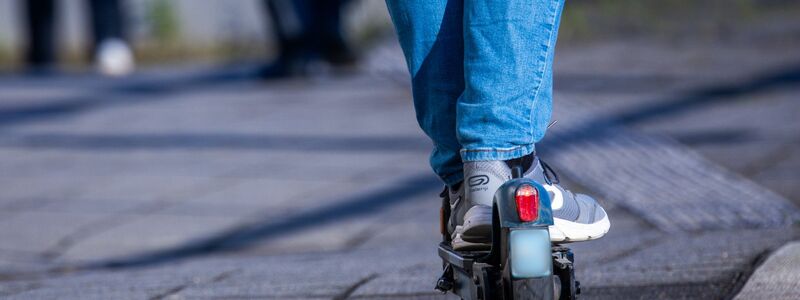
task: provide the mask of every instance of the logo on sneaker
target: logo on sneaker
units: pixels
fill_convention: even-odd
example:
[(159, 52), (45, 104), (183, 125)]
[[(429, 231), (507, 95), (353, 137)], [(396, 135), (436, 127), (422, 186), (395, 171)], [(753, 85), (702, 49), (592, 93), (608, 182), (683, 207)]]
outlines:
[(480, 185), (484, 185), (488, 184), (490, 179), (487, 175), (478, 175), (470, 177), (468, 182), (470, 187), (472, 187)]

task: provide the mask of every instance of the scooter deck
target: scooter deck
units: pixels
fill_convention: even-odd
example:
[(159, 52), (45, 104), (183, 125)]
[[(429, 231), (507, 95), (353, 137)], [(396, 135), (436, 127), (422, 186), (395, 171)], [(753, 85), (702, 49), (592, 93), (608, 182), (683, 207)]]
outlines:
[(490, 253), (487, 251), (463, 252), (458, 252), (454, 250), (451, 246), (445, 243), (441, 243), (438, 248), (438, 253), (441, 258), (446, 262), (454, 267), (467, 270), (472, 270), (472, 267), (476, 260)]

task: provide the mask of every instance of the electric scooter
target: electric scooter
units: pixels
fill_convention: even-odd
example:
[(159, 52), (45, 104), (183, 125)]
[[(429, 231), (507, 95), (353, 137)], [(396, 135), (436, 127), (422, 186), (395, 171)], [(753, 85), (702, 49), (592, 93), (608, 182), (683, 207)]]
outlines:
[(512, 167), (513, 179), (502, 185), (495, 194), (493, 204), (492, 242), (490, 251), (472, 252), (455, 251), (451, 246), (450, 239), (446, 224), (450, 216), (450, 208), (447, 192), (443, 193), (443, 202), (440, 216), (443, 241), (439, 246), (438, 253), (442, 259), (444, 272), (436, 283), (435, 289), (443, 293), (452, 293), (466, 300), (480, 299), (484, 300), (499, 299), (543, 299), (573, 300), (580, 291), (579, 282), (575, 280), (573, 263), (574, 257), (570, 249), (556, 244), (551, 244), (548, 228), (553, 222), (550, 196), (542, 185), (533, 180), (522, 177), (522, 167)]

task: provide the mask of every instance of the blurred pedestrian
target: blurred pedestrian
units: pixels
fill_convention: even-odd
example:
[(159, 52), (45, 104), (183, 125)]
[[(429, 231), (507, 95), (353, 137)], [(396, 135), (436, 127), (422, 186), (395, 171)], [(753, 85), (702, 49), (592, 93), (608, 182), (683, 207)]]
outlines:
[(321, 59), (335, 66), (346, 66), (354, 64), (356, 60), (356, 56), (346, 43), (342, 35), (341, 25), (342, 9), (347, 0), (265, 0), (264, 7), (272, 23), (278, 46), (278, 54), (276, 59), (262, 70), (263, 78), (276, 78), (303, 75), (308, 63), (312, 61)]
[[(119, 0), (89, 0), (88, 5), (91, 16), (91, 25), (93, 36), (92, 56), (96, 67), (102, 74), (115, 76), (127, 74), (133, 70), (134, 66), (133, 53), (124, 38), (124, 20)], [(45, 71), (53, 67), (56, 61), (56, 0), (26, 0), (25, 5), (25, 13), (27, 17), (28, 38), (27, 63), (34, 70)]]

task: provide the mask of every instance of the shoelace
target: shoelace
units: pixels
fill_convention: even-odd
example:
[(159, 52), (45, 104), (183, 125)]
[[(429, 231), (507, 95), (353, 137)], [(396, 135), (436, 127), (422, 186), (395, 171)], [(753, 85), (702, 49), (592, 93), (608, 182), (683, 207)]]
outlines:
[(546, 163), (540, 158), (539, 161), (542, 166), (545, 179), (549, 185), (558, 184), (560, 183), (560, 180), (556, 172)]
[(440, 198), (444, 198), (448, 196), (449, 189), (447, 185), (445, 185), (443, 190), (439, 195)]

